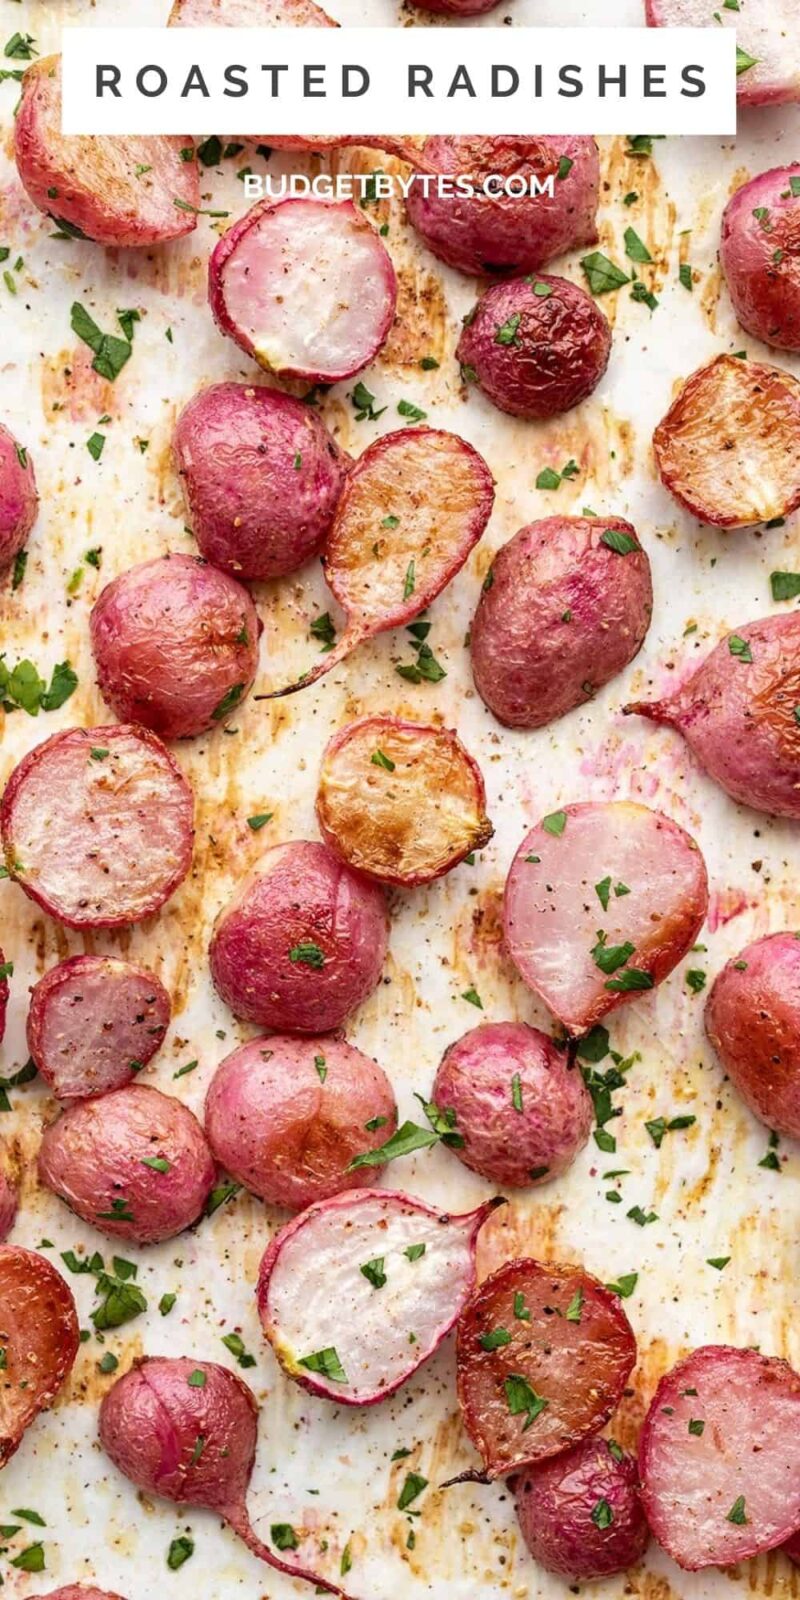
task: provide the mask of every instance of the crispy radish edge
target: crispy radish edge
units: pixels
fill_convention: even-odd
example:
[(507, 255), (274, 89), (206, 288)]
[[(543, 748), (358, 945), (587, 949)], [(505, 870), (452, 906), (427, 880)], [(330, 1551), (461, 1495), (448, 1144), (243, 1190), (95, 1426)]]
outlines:
[[(279, 1363), (288, 1376), (311, 1393), (339, 1405), (364, 1408), (380, 1403), (396, 1392), (436, 1351), (455, 1325), (475, 1287), (475, 1254), (478, 1233), (490, 1214), (508, 1203), (504, 1196), (493, 1196), (471, 1212), (459, 1215), (442, 1212), (404, 1191), (371, 1188), (345, 1191), (329, 1200), (317, 1202), (286, 1224), (269, 1244), (262, 1260), (256, 1292), (258, 1311), (263, 1331)], [(429, 1221), (461, 1229), (467, 1233), (472, 1272), (459, 1301), (448, 1309), (446, 1317), (436, 1331), (435, 1340), (422, 1354), (417, 1346), (415, 1359), (390, 1383), (364, 1398), (338, 1391), (341, 1381), (319, 1369), (323, 1382), (316, 1381), (312, 1369), (301, 1370), (308, 1358), (293, 1359), (282, 1344), (278, 1328), (271, 1314), (269, 1304), (271, 1280), (283, 1249), (304, 1228), (312, 1225), (320, 1212), (330, 1215), (339, 1210), (346, 1213), (377, 1200), (386, 1208), (396, 1206), (401, 1210), (412, 1210)], [(328, 1346), (316, 1353), (338, 1358), (336, 1346)], [(325, 1386), (326, 1377), (328, 1383), (337, 1384), (335, 1388)], [(310, 1335), (309, 1346), (315, 1339)]]
[(18, 1450), (25, 1433), (40, 1412), (49, 1407), (71, 1371), (80, 1345), (76, 1305), (69, 1286), (47, 1259), (35, 1252), (17, 1245), (0, 1245), (0, 1349), (3, 1353), (4, 1397), (0, 1405), (0, 1470)]

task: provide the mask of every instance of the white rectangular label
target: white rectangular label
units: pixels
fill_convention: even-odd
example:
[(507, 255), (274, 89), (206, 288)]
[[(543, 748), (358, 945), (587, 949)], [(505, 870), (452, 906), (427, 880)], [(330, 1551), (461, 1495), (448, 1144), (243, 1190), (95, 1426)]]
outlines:
[(66, 134), (187, 134), (212, 130), (264, 137), (299, 133), (476, 134), (646, 133), (727, 135), (736, 132), (736, 38), (734, 29), (556, 28), (241, 28), (237, 29), (63, 28), (64, 85), (63, 129)]

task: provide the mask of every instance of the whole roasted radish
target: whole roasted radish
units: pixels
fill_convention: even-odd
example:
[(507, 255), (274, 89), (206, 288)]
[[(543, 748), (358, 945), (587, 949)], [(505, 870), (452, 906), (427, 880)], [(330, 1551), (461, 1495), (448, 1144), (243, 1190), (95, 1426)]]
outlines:
[(730, 960), (716, 979), (707, 1000), (705, 1014), (706, 1031), (724, 1069), (753, 1113), (773, 1131), (800, 1140), (800, 938), (794, 931), (770, 934), (746, 946), (737, 957)]
[(28, 450), (19, 444), (10, 431), (0, 424), (0, 570), (9, 565), (24, 546), (35, 521), (38, 509), (38, 498), (33, 466)]
[(494, 830), (485, 813), (485, 791), (481, 771), (453, 731), (407, 722), (392, 716), (371, 716), (344, 727), (329, 743), (323, 755), (317, 799), (317, 816), (325, 842), (354, 869), (382, 882), (411, 887), (433, 881), (490, 841)]
[(181, 412), (176, 425), (173, 447), (193, 532), (201, 554), (218, 568), (245, 579), (269, 579), (290, 573), (318, 552), (330, 527), (347, 468), (347, 460), (313, 408), (277, 390), (227, 383), (202, 389)]
[(184, 137), (132, 136), (65, 136), (61, 130), (61, 57), (53, 55), (37, 60), (25, 73), (20, 104), (14, 123), (15, 156), (21, 182), (36, 207), (88, 238), (106, 246), (147, 247), (174, 239), (195, 230), (201, 199), (196, 159), (183, 160), (182, 151), (193, 146)]
[(73, 927), (121, 927), (156, 913), (182, 882), (191, 864), (193, 841), (193, 795), (185, 776), (157, 737), (143, 728), (120, 725), (62, 730), (29, 751), (11, 773), (0, 806), (0, 829), (7, 873), (39, 905), (58, 921)]
[(382, 890), (348, 868), (323, 843), (296, 841), (268, 849), (217, 919), (208, 953), (214, 984), (235, 1015), (270, 1029), (314, 1034), (338, 1028), (377, 986), (388, 943), (388, 916)]
[(701, 522), (727, 529), (742, 528), (786, 516), (800, 505), (800, 383), (792, 374), (775, 367), (724, 355), (690, 375), (653, 435), (656, 463), (663, 483), (681, 505)]
[(337, 641), (298, 682), (273, 691), (276, 696), (304, 688), (339, 664), (358, 644), (386, 630), (406, 625), (427, 608), (463, 565), (488, 524), (494, 497), (493, 480), (484, 459), (458, 434), (417, 426), (384, 435), (364, 451), (345, 481), (322, 557), (328, 585), (346, 614), (346, 624)]
[[(258, 1306), (264, 1332), (285, 1372), (310, 1392), (349, 1406), (372, 1406), (395, 1392), (434, 1352), (455, 1323), (474, 1286), (476, 1237), (485, 1219), (501, 1201), (491, 1200), (466, 1216), (449, 1216), (406, 1194), (380, 1189), (366, 1189), (338, 1195), (308, 1208), (276, 1234), (264, 1255), (258, 1283)], [(336, 1262), (335, 1293), (320, 1266), (326, 1260)]]
[(662, 700), (632, 702), (625, 710), (674, 727), (683, 736), (703, 768), (735, 801), (771, 815), (800, 818), (800, 616), (793, 613), (745, 624), (721, 641), (682, 685)]
[(374, 358), (387, 336), (396, 312), (397, 282), (391, 259), (376, 230), (350, 200), (335, 203), (309, 198), (291, 198), (278, 202), (260, 201), (218, 242), (209, 264), (209, 299), (217, 325), (264, 368), (282, 376), (330, 384), (354, 375)]
[(506, 726), (526, 728), (542, 727), (583, 703), (627, 666), (640, 649), (651, 620), (653, 599), (650, 564), (633, 527), (620, 518), (552, 516), (524, 527), (498, 552), (484, 584), (469, 636), (475, 685), (488, 708)]
[(257, 669), (260, 623), (248, 591), (233, 578), (196, 557), (173, 553), (126, 570), (103, 589), (92, 610), (89, 626), (100, 692), (120, 720), (139, 723), (165, 739), (189, 738), (222, 726), (239, 707), (249, 691)]
[(205, 1129), (214, 1156), (230, 1175), (269, 1203), (298, 1210), (334, 1194), (372, 1181), (376, 1168), (349, 1169), (354, 1157), (383, 1144), (397, 1128), (397, 1109), (393, 1090), (381, 1067), (338, 1037), (307, 1039), (275, 1034), (250, 1040), (226, 1057), (217, 1069), (206, 1096)]
[(588, 1139), (593, 1122), (592, 1103), (581, 1074), (570, 1055), (539, 1030), (520, 1022), (482, 1023), (446, 1049), (438, 1070), (431, 1097), (440, 1112), (452, 1112), (462, 1143), (453, 1146), (454, 1153), (467, 1166), (498, 1186), (524, 1187), (545, 1182), (567, 1170)]
[(145, 968), (112, 956), (83, 955), (71, 957), (50, 969), (33, 988), (27, 1020), (27, 1045), (40, 1074), (58, 1098), (68, 1103), (123, 1087), (150, 1061), (162, 1043), (171, 1015), (170, 998), (160, 981)]
[(635, 1337), (617, 1296), (581, 1268), (523, 1260), (508, 1261), (476, 1290), (459, 1320), (457, 1346), (458, 1395), (465, 1429), (483, 1458), (488, 1478), (502, 1476), (556, 1456), (600, 1430), (619, 1402), (636, 1358)]
[(758, 1351), (713, 1344), (696, 1350), (662, 1377), (647, 1413), (640, 1441), (640, 1470), (645, 1511), (653, 1534), (681, 1568), (692, 1571), (711, 1566), (727, 1567), (782, 1544), (800, 1529), (800, 1377), (787, 1362), (762, 1355)]
[(78, 1318), (72, 1293), (56, 1269), (41, 1255), (18, 1246), (0, 1245), (0, 1348), (3, 1354), (0, 1387), (0, 1469), (4, 1466), (20, 1445), (24, 1433), (39, 1413), (51, 1405), (74, 1364), (79, 1344)]
[(765, 171), (737, 190), (727, 205), (722, 222), (720, 258), (737, 318), (748, 332), (772, 346), (794, 352), (800, 350), (800, 163)]
[(739, 53), (737, 59), (737, 98), (741, 106), (772, 104), (800, 100), (800, 54), (795, 27), (796, 15), (794, 0), (738, 0), (737, 4), (709, 8), (704, 0), (645, 0), (646, 20), (652, 27), (716, 27), (721, 25), (736, 28)]
[(567, 411), (581, 403), (594, 391), (606, 370), (611, 350), (611, 332), (607, 319), (591, 296), (566, 278), (537, 275), (509, 279), (488, 288), (466, 319), (456, 352), (466, 382), (474, 382), (501, 411), (532, 420), (543, 420)]
[(284, 1561), (255, 1535), (245, 1504), (256, 1452), (258, 1407), (252, 1392), (237, 1375), (214, 1363), (186, 1358), (143, 1358), (106, 1393), (100, 1409), (99, 1433), (101, 1444), (117, 1468), (143, 1493), (216, 1512), (258, 1558), (285, 1574), (312, 1582), (329, 1593), (340, 1594), (342, 1590), (299, 1563)]
[(522, 841), (509, 871), (504, 898), (504, 930), (507, 949), (522, 977), (572, 1035), (582, 1034), (615, 1007), (649, 990), (666, 978), (695, 942), (707, 911), (708, 885), (704, 860), (694, 840), (666, 815), (632, 802), (572, 804), (545, 817)]
[(144, 1244), (171, 1238), (198, 1220), (216, 1177), (216, 1167), (201, 1127), (190, 1110), (177, 1099), (145, 1085), (134, 1084), (72, 1106), (44, 1131), (38, 1163), (39, 1179), (84, 1220), (109, 1235)]
[(589, 1438), (576, 1446), (523, 1471), (515, 1485), (516, 1509), (522, 1535), (533, 1559), (548, 1571), (573, 1581), (588, 1581), (626, 1571), (640, 1560), (650, 1536), (639, 1493), (637, 1464), (615, 1441), (604, 1438)]
[[(598, 149), (592, 137), (575, 135), (478, 137), (438, 135), (427, 138), (420, 153), (409, 151), (409, 157), (422, 175), (473, 178), (477, 193), (470, 195), (439, 193), (434, 185), (414, 184), (406, 200), (409, 219), (430, 249), (447, 264), (469, 274), (533, 272), (567, 250), (594, 243), (597, 237), (596, 218), (600, 180)], [(521, 196), (483, 192), (484, 181), (499, 178), (516, 182), (553, 179), (553, 194), (524, 192)]]

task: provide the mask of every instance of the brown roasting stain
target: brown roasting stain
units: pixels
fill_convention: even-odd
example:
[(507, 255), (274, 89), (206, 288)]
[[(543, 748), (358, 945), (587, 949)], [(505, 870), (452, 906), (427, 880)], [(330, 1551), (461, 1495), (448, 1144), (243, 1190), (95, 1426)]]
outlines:
[(96, 1343), (90, 1342), (79, 1347), (78, 1356), (69, 1380), (60, 1397), (65, 1404), (73, 1402), (85, 1406), (97, 1407), (119, 1376), (130, 1369), (145, 1353), (141, 1335), (135, 1334), (127, 1338), (122, 1350), (114, 1343), (113, 1353), (117, 1356), (118, 1368), (107, 1374), (100, 1372), (98, 1363), (102, 1352)]
[(93, 353), (86, 346), (78, 346), (63, 349), (53, 356), (43, 356), (41, 360), (41, 397), (44, 416), (49, 422), (57, 413), (65, 412), (72, 422), (96, 421), (100, 415), (119, 415), (113, 384), (100, 377), (92, 368)]
[(711, 331), (716, 334), (718, 330), (718, 323), (717, 318), (724, 280), (720, 266), (716, 264), (710, 269), (705, 278), (700, 299), (701, 310)]
[(491, 1215), (480, 1231), (477, 1249), (477, 1278), (481, 1281), (495, 1271), (507, 1260), (526, 1257), (545, 1262), (561, 1259), (558, 1243), (560, 1221), (565, 1211), (564, 1202), (540, 1203), (534, 1201), (523, 1209), (511, 1202)]
[(645, 1568), (641, 1568), (628, 1574), (624, 1593), (637, 1597), (637, 1600), (682, 1600), (680, 1593), (672, 1587), (667, 1579)]
[(417, 261), (397, 265), (398, 289), (397, 315), (381, 354), (382, 363), (390, 369), (419, 370), (420, 359), (424, 356), (431, 357), (442, 364), (447, 358), (449, 318), (441, 280)]

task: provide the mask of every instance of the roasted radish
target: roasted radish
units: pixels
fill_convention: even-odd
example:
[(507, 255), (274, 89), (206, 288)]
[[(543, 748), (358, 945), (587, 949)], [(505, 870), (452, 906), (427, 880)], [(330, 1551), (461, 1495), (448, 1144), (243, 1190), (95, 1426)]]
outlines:
[[(595, 140), (586, 136), (556, 136), (470, 137), (438, 135), (427, 138), (420, 153), (409, 150), (409, 157), (422, 176), (471, 177), (477, 190), (473, 195), (439, 192), (435, 184), (416, 183), (406, 199), (409, 219), (433, 253), (448, 264), (469, 274), (532, 272), (569, 249), (594, 243), (597, 237), (596, 217), (600, 182), (599, 157)], [(499, 179), (529, 186), (521, 195), (482, 191), (485, 181)], [(554, 194), (532, 192), (533, 180), (554, 179)]]
[(116, 1382), (104, 1397), (100, 1410), (99, 1432), (101, 1444), (117, 1468), (145, 1495), (157, 1495), (181, 1505), (199, 1506), (217, 1513), (259, 1559), (287, 1575), (310, 1581), (329, 1593), (340, 1594), (342, 1589), (296, 1563), (284, 1561), (257, 1537), (248, 1516), (246, 1498), (255, 1459), (258, 1409), (253, 1393), (236, 1374), (214, 1363), (186, 1358), (144, 1358)]
[(654, 1536), (681, 1568), (692, 1571), (711, 1566), (729, 1567), (783, 1543), (800, 1528), (800, 1377), (786, 1361), (765, 1357), (755, 1350), (710, 1345), (699, 1349), (671, 1369), (657, 1386), (640, 1439), (640, 1468), (645, 1511)]
[(318, 553), (330, 527), (348, 463), (313, 408), (279, 391), (226, 382), (201, 390), (179, 415), (174, 438), (174, 451), (195, 539), (202, 555), (217, 567), (245, 579), (270, 579), (291, 572)]
[(739, 188), (728, 203), (723, 218), (720, 251), (720, 258), (737, 318), (747, 332), (773, 346), (793, 352), (800, 350), (800, 165), (796, 164), (766, 171)]
[(20, 1445), (24, 1433), (39, 1413), (51, 1405), (73, 1366), (79, 1345), (79, 1330), (75, 1304), (70, 1289), (55, 1268), (42, 1255), (16, 1246), (0, 1245), (0, 1342), (2, 1378), (0, 1382), (0, 1469), (4, 1466)]
[(376, 230), (350, 200), (336, 203), (306, 198), (260, 202), (229, 230), (214, 250), (209, 266), (209, 298), (217, 325), (264, 368), (282, 376), (329, 384), (353, 376), (374, 358), (386, 338), (395, 315), (397, 284), (392, 261)]
[(193, 798), (190, 786), (172, 757), (156, 736), (141, 728), (121, 725), (62, 730), (31, 750), (11, 772), (0, 806), (0, 828), (7, 872), (33, 900), (58, 921), (73, 927), (120, 927), (156, 913), (184, 879), (191, 863), (193, 840)]
[[(456, 1321), (475, 1283), (475, 1245), (482, 1223), (499, 1202), (492, 1199), (466, 1216), (449, 1216), (408, 1195), (378, 1188), (343, 1194), (310, 1207), (277, 1233), (263, 1257), (258, 1286), (258, 1306), (264, 1332), (285, 1372), (312, 1393), (349, 1406), (372, 1405), (390, 1396), (433, 1354)], [(335, 1294), (320, 1265), (326, 1261), (336, 1262)]]
[(794, 613), (745, 624), (722, 640), (687, 681), (663, 700), (632, 702), (625, 710), (677, 728), (704, 769), (734, 800), (771, 815), (799, 818), (800, 810), (800, 616)]
[(47, 1596), (42, 1596), (40, 1600), (122, 1600), (122, 1597), (90, 1585), (76, 1584), (62, 1587), (55, 1591), (48, 1591)]
[(646, 20), (651, 27), (670, 27), (729, 26), (737, 29), (737, 98), (741, 106), (770, 104), (800, 100), (800, 49), (797, 42), (795, 0), (747, 0), (710, 9), (704, 0), (645, 0)]
[(679, 503), (701, 522), (727, 529), (747, 527), (788, 515), (800, 505), (800, 383), (792, 374), (774, 367), (724, 355), (690, 375), (655, 432), (653, 442), (661, 480)]
[(531, 420), (544, 420), (574, 408), (594, 391), (606, 370), (611, 350), (611, 331), (606, 317), (590, 295), (565, 278), (535, 275), (510, 279), (489, 287), (466, 319), (456, 353), (465, 381), (477, 384), (490, 401), (502, 411)]
[(253, 26), (265, 27), (278, 26), (334, 27), (338, 25), (312, 0), (174, 0), (168, 21), (169, 26), (205, 27), (212, 26), (242, 27)]
[(257, 669), (260, 624), (249, 593), (235, 579), (195, 557), (173, 553), (126, 570), (103, 589), (91, 612), (90, 632), (99, 688), (107, 704), (120, 720), (139, 723), (168, 740), (197, 736), (221, 726), (236, 712), (249, 691)]
[(304, 688), (339, 664), (358, 644), (386, 630), (408, 624), (427, 608), (463, 565), (483, 533), (492, 510), (494, 494), (491, 473), (480, 455), (465, 440), (452, 433), (421, 427), (385, 434), (362, 454), (346, 480), (322, 557), (327, 582), (346, 615), (346, 624), (337, 641), (298, 682), (272, 692), (275, 696)]
[(380, 1067), (357, 1049), (336, 1038), (303, 1039), (272, 1034), (251, 1040), (226, 1057), (217, 1069), (206, 1096), (205, 1129), (214, 1156), (231, 1176), (269, 1203), (297, 1210), (337, 1193), (372, 1181), (377, 1169), (364, 1166), (351, 1170), (350, 1163), (366, 1150), (377, 1149), (396, 1131), (398, 1113), (391, 1085)]
[(372, 716), (345, 727), (329, 742), (323, 757), (317, 799), (317, 817), (325, 842), (354, 869), (382, 882), (410, 887), (433, 881), (490, 841), (494, 830), (485, 813), (485, 790), (480, 770), (453, 731), (406, 722), (391, 716)]
[(485, 582), (471, 628), (470, 645), (475, 686), (487, 706), (505, 726), (528, 728), (543, 726), (582, 704), (627, 666), (640, 649), (651, 620), (653, 597), (649, 560), (633, 527), (620, 518), (550, 517), (521, 529), (498, 553)]
[(195, 1222), (202, 1212), (216, 1176), (215, 1165), (203, 1131), (190, 1110), (177, 1099), (138, 1083), (72, 1106), (44, 1131), (38, 1166), (40, 1180), (84, 1220), (109, 1235), (144, 1244), (169, 1239)]
[(515, 1484), (516, 1510), (523, 1538), (533, 1559), (546, 1570), (573, 1581), (587, 1581), (624, 1572), (640, 1560), (650, 1536), (639, 1493), (637, 1464), (613, 1439), (592, 1438), (523, 1472)]
[[(69, 230), (106, 246), (147, 247), (177, 238), (194, 230), (201, 202), (198, 169), (190, 141), (180, 137), (136, 136), (63, 136), (61, 129), (61, 57), (51, 55), (35, 62), (24, 74), (21, 102), (14, 123), (15, 156), (21, 181), (33, 203), (58, 223), (68, 224)], [(189, 160), (181, 155), (187, 148), (193, 152)]]
[(87, 955), (72, 957), (50, 969), (33, 988), (27, 1020), (27, 1045), (39, 1073), (60, 1101), (80, 1100), (122, 1087), (148, 1063), (161, 1046), (170, 1018), (170, 998), (160, 981), (145, 968), (115, 957)]
[(388, 917), (382, 890), (345, 866), (323, 843), (296, 841), (269, 849), (217, 919), (209, 951), (212, 979), (234, 1014), (268, 1029), (314, 1034), (335, 1029), (367, 998), (379, 981), (388, 941)]
[(726, 1072), (753, 1113), (773, 1131), (800, 1140), (800, 936), (792, 931), (768, 935), (745, 947), (737, 957), (729, 961), (715, 981), (707, 1000), (705, 1016), (707, 1034)]
[(572, 1035), (582, 1034), (611, 1010), (660, 983), (691, 948), (704, 921), (709, 896), (705, 863), (696, 842), (667, 816), (632, 802), (572, 804), (545, 817), (523, 840), (512, 863), (505, 888), (504, 929), (507, 948), (520, 974)]
[(523, 1022), (482, 1023), (446, 1049), (433, 1084), (432, 1099), (441, 1113), (452, 1113), (461, 1142), (453, 1145), (454, 1152), (465, 1165), (496, 1185), (524, 1187), (548, 1181), (566, 1171), (587, 1140), (593, 1123), (592, 1103), (580, 1072), (566, 1050), (558, 1048), (548, 1036)]
[(0, 423), (0, 570), (9, 565), (24, 547), (37, 515), (38, 499), (33, 465), (27, 449), (19, 444), (12, 434)]
[(458, 1325), (457, 1358), (458, 1393), (465, 1429), (483, 1458), (488, 1476), (493, 1479), (552, 1457), (599, 1431), (618, 1404), (637, 1355), (634, 1334), (617, 1297), (581, 1268), (540, 1263), (527, 1259), (508, 1261), (479, 1287), (464, 1310)]

